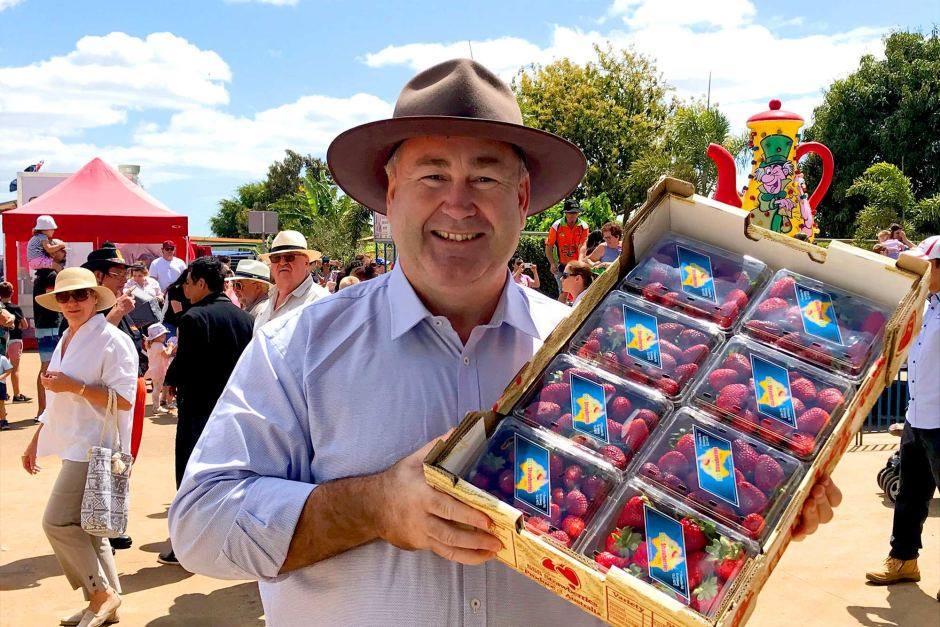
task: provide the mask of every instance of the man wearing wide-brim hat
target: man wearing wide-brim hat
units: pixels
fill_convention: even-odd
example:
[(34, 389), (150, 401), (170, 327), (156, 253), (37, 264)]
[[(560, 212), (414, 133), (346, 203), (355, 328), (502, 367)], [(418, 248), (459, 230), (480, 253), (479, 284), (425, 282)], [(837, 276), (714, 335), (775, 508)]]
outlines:
[(309, 271), (308, 263), (321, 259), (321, 253), (308, 247), (306, 239), (301, 233), (293, 230), (285, 230), (279, 232), (275, 237), (268, 253), (258, 256), (261, 260), (270, 264), (274, 285), (269, 291), (269, 297), (260, 307), (258, 313), (254, 314), (256, 330), (269, 321), (284, 316), (294, 310), (327, 296), (328, 292), (314, 281)]
[(232, 276), (226, 277), (225, 281), (231, 283), (241, 308), (255, 318), (268, 300), (270, 290), (273, 284), (270, 279), (271, 271), (268, 265), (262, 261), (251, 259), (242, 259), (238, 263)]
[(582, 611), (493, 559), (502, 544), (487, 531), (490, 520), (483, 513), (427, 486), (421, 464), (433, 443), (471, 410), (488, 409), (569, 309), (541, 294), (514, 284), (507, 268), (527, 216), (542, 211), (570, 193), (585, 172), (585, 158), (574, 145), (552, 134), (525, 127), (513, 94), (499, 78), (473, 60), (451, 60), (419, 73), (401, 92), (393, 118), (356, 127), (334, 139), (327, 158), (335, 179), (352, 198), (389, 217), (398, 256), (394, 271), (348, 288), (262, 329), (245, 352), (211, 418), (170, 511), (171, 535), (186, 568), (218, 577), (258, 579), (266, 616), (274, 624), (515, 624), (537, 622), (567, 625), (591, 620)]

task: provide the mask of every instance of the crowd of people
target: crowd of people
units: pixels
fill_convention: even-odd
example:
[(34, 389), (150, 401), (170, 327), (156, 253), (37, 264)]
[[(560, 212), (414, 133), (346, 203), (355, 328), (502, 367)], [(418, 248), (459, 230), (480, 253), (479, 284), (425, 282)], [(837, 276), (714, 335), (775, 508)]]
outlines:
[[(584, 155), (565, 139), (525, 126), (513, 93), (495, 74), (471, 60), (452, 60), (418, 74), (401, 92), (392, 119), (353, 128), (336, 138), (327, 153), (333, 175), (350, 197), (389, 217), (397, 251), (394, 265), (363, 255), (345, 266), (324, 257), (297, 231), (281, 231), (260, 259), (240, 261), (234, 269), (212, 255), (183, 263), (170, 240), (147, 268), (128, 263), (111, 243), (91, 252), (80, 269), (56, 267), (52, 224), (38, 223), (36, 254), (50, 256), (35, 263), (34, 317), (41, 364), (37, 390), (40, 424), (21, 459), (25, 471), (36, 474), (42, 454), (56, 455), (63, 461), (41, 523), (68, 582), (84, 594), (87, 605), (59, 624), (95, 627), (119, 620), (121, 586), (112, 549), (130, 546), (129, 535), (104, 540), (83, 528), (80, 513), (89, 446), (100, 444), (139, 455), (147, 379), (154, 413), (176, 407), (175, 496), (169, 512), (171, 546), (157, 559), (214, 577), (258, 580), (267, 620), (275, 625), (404, 621), (422, 624), (530, 622), (537, 615), (567, 624), (590, 621), (580, 609), (493, 559), (502, 546), (485, 514), (427, 485), (421, 465), (428, 451), (470, 411), (490, 407), (516, 373), (621, 251), (621, 225), (604, 223), (595, 245), (571, 193), (585, 172)], [(551, 226), (544, 251), (564, 304), (537, 292), (541, 280), (532, 260), (512, 260), (526, 218), (566, 198), (563, 217)], [(901, 526), (882, 584), (914, 578), (925, 487), (920, 484)], [(940, 484), (940, 411), (933, 394), (920, 404), (908, 447)], [(821, 475), (798, 516), (793, 537), (800, 539), (831, 519), (842, 494), (829, 478)], [(940, 332), (933, 312), (921, 333), (935, 352)], [(157, 302), (158, 318), (142, 325), (139, 304)], [(18, 327), (14, 309), (0, 309), (0, 327)], [(931, 299), (937, 299), (940, 257), (936, 252)], [(356, 382), (368, 381), (369, 394), (355, 394)]]

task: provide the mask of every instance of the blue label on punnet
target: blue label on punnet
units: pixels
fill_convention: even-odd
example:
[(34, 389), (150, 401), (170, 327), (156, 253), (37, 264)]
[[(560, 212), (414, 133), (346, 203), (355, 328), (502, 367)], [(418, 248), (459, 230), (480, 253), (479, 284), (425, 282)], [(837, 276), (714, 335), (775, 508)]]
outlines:
[(609, 443), (605, 391), (603, 387), (597, 383), (576, 375), (571, 375), (571, 391), (572, 425), (575, 430), (590, 436), (604, 443)]
[(550, 455), (548, 449), (531, 441), (520, 435), (516, 435), (514, 449), (515, 468), (514, 473), (514, 497), (536, 512), (550, 517), (551, 494), (550, 489)]
[(645, 504), (644, 509), (648, 558), (648, 570), (650, 578), (663, 584), (676, 592), (688, 601), (689, 597), (686, 551), (681, 523)]
[(646, 362), (658, 368), (662, 368), (660, 354), (658, 320), (655, 316), (636, 310), (625, 305), (623, 306), (627, 353), (632, 357)]
[(696, 459), (697, 477), (701, 488), (736, 507), (738, 506), (738, 498), (736, 486), (734, 461), (731, 442), (696, 425), (693, 425), (693, 435)]
[(804, 329), (806, 333), (837, 344), (843, 344), (836, 311), (830, 294), (801, 285), (796, 283), (795, 289)]
[(789, 371), (785, 368), (767, 361), (751, 353), (751, 363), (755, 396), (758, 412), (791, 427), (796, 427), (796, 418), (794, 409), (789, 376)]
[(680, 283), (682, 292), (717, 303), (717, 298), (714, 281), (714, 277), (710, 257), (694, 250), (677, 245), (677, 253), (680, 272)]

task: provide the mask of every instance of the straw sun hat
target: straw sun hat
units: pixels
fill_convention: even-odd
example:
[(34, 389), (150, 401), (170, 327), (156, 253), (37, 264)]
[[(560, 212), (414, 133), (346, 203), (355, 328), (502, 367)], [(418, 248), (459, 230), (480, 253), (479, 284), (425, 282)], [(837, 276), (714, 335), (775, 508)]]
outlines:
[(58, 312), (62, 311), (61, 305), (55, 299), (55, 294), (82, 289), (88, 289), (94, 291), (98, 297), (96, 311), (101, 311), (110, 308), (115, 304), (116, 298), (112, 291), (97, 284), (94, 274), (88, 269), (77, 267), (63, 269), (57, 274), (53, 291), (36, 296), (37, 303), (49, 310)]
[(305, 254), (310, 262), (320, 260), (322, 256), (321, 252), (308, 248), (307, 240), (300, 232), (293, 230), (284, 230), (277, 233), (273, 241), (271, 248), (268, 253), (259, 255), (259, 257), (262, 261), (270, 263), (270, 257), (273, 254), (286, 253), (292, 253)]

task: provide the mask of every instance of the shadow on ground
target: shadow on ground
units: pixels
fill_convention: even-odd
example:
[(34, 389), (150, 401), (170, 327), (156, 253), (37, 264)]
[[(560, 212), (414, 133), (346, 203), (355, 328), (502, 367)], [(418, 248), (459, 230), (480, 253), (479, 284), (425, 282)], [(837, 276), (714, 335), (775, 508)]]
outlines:
[(156, 566), (143, 568), (135, 573), (119, 575), (123, 594), (129, 594), (179, 582), (194, 575), (178, 566), (157, 564)]
[(149, 419), (153, 424), (164, 426), (177, 424), (177, 416), (171, 413), (162, 414), (154, 415), (150, 416)]
[(7, 591), (33, 588), (39, 585), (39, 581), (47, 578), (61, 576), (62, 572), (58, 562), (53, 554), (49, 554), (16, 560), (0, 567), (0, 591)]
[(167, 505), (163, 512), (158, 512), (152, 513), (147, 515), (147, 518), (152, 519), (168, 519), (168, 513), (169, 505)]
[(931, 591), (922, 590), (917, 583), (905, 583), (891, 586), (888, 592), (887, 599), (888, 607), (847, 606), (846, 610), (855, 620), (858, 624), (867, 627), (906, 627), (914, 625), (924, 625), (937, 624), (936, 620), (938, 615), (938, 601)]
[(148, 622), (147, 627), (205, 626), (228, 625), (235, 625), (247, 627), (264, 627), (263, 610), (257, 584), (252, 581), (227, 588), (220, 589), (207, 594), (186, 594), (176, 597), (167, 615)]

